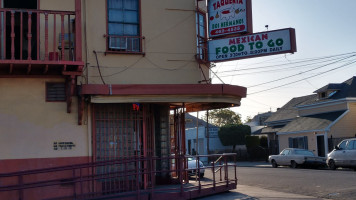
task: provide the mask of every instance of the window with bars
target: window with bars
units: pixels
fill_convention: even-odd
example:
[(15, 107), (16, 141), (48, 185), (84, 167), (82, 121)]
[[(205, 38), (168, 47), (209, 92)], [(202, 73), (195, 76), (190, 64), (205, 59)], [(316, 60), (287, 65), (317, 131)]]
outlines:
[(289, 141), (289, 147), (292, 148), (308, 149), (308, 137), (306, 136), (302, 136), (304, 137), (299, 137), (291, 138), (290, 136)]
[(66, 101), (66, 87), (65, 83), (46, 83), (46, 101), (49, 102), (62, 102)]
[(127, 52), (141, 52), (141, 46), (140, 23), (140, 0), (107, 0), (108, 10), (108, 51)]

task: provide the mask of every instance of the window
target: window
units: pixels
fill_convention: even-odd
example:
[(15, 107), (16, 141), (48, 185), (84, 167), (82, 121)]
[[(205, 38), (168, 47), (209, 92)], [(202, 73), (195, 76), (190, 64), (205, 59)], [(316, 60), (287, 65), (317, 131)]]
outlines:
[(348, 150), (352, 150), (356, 149), (356, 140), (350, 140), (348, 143), (346, 150), (347, 149)]
[(347, 141), (342, 141), (344, 142), (341, 142), (338, 146), (340, 150), (341, 150), (345, 149)]
[(204, 61), (207, 61), (207, 47), (206, 26), (206, 13), (199, 12), (198, 11), (196, 15), (196, 19), (197, 25), (196, 23), (197, 39), (197, 59)]
[(308, 149), (308, 140), (307, 136), (305, 136), (303, 137), (289, 138), (289, 147), (292, 148)]
[(140, 23), (140, 13), (139, 8), (140, 0), (107, 0), (108, 10), (108, 51), (129, 52), (141, 52), (141, 46)]
[(51, 102), (66, 101), (66, 88), (65, 83), (46, 83), (46, 101)]

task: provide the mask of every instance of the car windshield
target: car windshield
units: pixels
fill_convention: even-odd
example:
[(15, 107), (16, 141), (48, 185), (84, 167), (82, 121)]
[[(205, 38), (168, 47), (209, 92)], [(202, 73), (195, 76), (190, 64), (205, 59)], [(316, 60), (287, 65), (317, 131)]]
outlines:
[(305, 150), (295, 150), (295, 154), (300, 155), (314, 156), (314, 155), (311, 151)]

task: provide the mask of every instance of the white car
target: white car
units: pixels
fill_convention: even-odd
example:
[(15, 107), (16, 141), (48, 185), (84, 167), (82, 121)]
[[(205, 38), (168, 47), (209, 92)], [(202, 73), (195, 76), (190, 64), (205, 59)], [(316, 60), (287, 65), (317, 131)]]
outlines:
[(356, 138), (352, 138), (354, 139), (348, 139), (344, 140), (337, 145), (333, 151), (328, 154), (327, 159), (327, 163), (330, 169), (334, 170), (339, 167), (353, 168), (356, 172)]
[[(188, 173), (191, 175), (195, 175), (196, 169), (198, 173), (199, 172), (199, 177), (202, 178), (204, 177), (205, 168), (202, 162), (200, 160), (198, 163), (199, 166), (197, 166), (197, 161), (195, 157), (190, 157), (186, 158), (188, 159), (188, 169), (189, 169)], [(199, 171), (198, 170), (199, 167)]]
[(281, 165), (285, 166), (289, 166), (292, 168), (296, 168), (301, 165), (307, 166), (320, 167), (325, 167), (326, 163), (326, 159), (323, 157), (319, 157), (314, 155), (314, 153), (308, 150), (303, 149), (291, 148), (286, 148), (278, 155), (273, 155), (269, 156), (269, 162), (273, 165), (271, 166), (275, 168)]

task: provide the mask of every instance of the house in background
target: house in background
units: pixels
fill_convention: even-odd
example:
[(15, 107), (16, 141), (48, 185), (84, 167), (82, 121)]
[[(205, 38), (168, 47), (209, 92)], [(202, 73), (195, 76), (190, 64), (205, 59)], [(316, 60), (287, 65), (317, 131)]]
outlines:
[(266, 134), (262, 134), (262, 130), (265, 126), (265, 121), (274, 113), (270, 111), (265, 113), (261, 113), (257, 115), (256, 115), (252, 118), (250, 122), (245, 123), (244, 125), (247, 125), (251, 127), (251, 135), (264, 135)]
[[(206, 49), (206, 1), (129, 0), (95, 0), (91, 1), (77, 0), (1, 0), (0, 5), (0, 187), (0, 199), (93, 199), (125, 196), (127, 199), (192, 198), (236, 188), (237, 180), (228, 179), (224, 186), (216, 185), (216, 191), (211, 186), (192, 191), (179, 190), (162, 193), (155, 190), (159, 184), (179, 183), (182, 189), (189, 181), (186, 171), (185, 113), (240, 105), (241, 98), (246, 97), (246, 88), (227, 84), (211, 84)], [(171, 121), (169, 113), (174, 113)], [(171, 158), (172, 153), (177, 157)]]
[[(205, 121), (186, 113), (185, 118), (186, 121), (185, 126), (187, 154), (191, 155), (195, 155), (195, 153), (199, 155), (204, 155), (231, 152), (232, 146), (223, 146), (218, 135), (219, 127), (215, 126), (216, 125), (209, 124)], [(209, 158), (203, 157), (200, 159), (207, 164)], [(238, 149), (241, 147), (237, 146), (236, 148)], [(197, 142), (197, 138), (198, 140), (198, 145)]]
[[(276, 135), (278, 136), (279, 148), (282, 149), (289, 147), (309, 149), (319, 156), (326, 156), (326, 154), (332, 150), (333, 146), (343, 139), (355, 137), (356, 129), (356, 77), (353, 77), (342, 83), (337, 83), (329, 84), (315, 91), (316, 94), (303, 97), (296, 98), (293, 100), (300, 100), (296, 105), (295, 103), (292, 110), (291, 110), (294, 116), (286, 117), (284, 118), (290, 120), (278, 129)], [(272, 122), (272, 118), (266, 121)], [(288, 112), (287, 108), (284, 112)]]
[(292, 99), (286, 104), (273, 113), (265, 121), (265, 127), (261, 130), (261, 134), (266, 135), (267, 135), (268, 139), (269, 153), (272, 155), (279, 154), (280, 150), (279, 146), (279, 142), (277, 132), (280, 130), (287, 124), (293, 120), (298, 116), (298, 111), (296, 107), (298, 105), (310, 99), (315, 99), (316, 95), (307, 95), (309, 96), (297, 97)]

